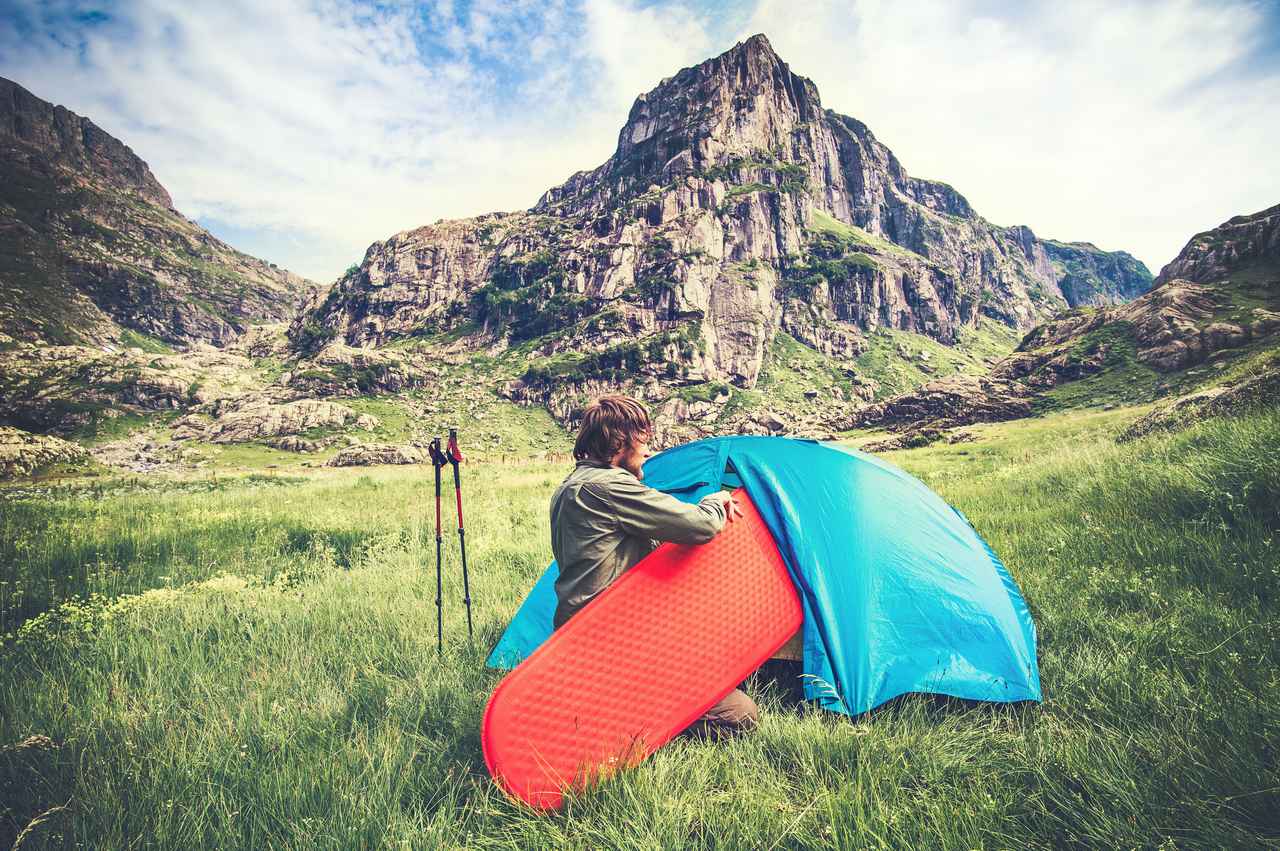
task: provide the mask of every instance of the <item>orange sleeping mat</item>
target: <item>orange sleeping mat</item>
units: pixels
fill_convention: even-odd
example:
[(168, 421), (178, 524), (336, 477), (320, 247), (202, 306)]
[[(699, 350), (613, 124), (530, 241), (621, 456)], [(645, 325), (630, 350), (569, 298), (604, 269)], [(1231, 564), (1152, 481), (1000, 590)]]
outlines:
[(619, 769), (634, 765), (675, 736), (731, 691), (795, 633), (804, 619), (800, 602), (772, 535), (744, 490), (734, 492), (744, 516), (733, 521), (712, 542), (696, 546), (663, 544), (589, 603), (498, 684), (487, 705), (482, 724), (482, 748), (490, 772), (507, 794), (538, 809), (558, 809), (565, 789), (583, 789)]

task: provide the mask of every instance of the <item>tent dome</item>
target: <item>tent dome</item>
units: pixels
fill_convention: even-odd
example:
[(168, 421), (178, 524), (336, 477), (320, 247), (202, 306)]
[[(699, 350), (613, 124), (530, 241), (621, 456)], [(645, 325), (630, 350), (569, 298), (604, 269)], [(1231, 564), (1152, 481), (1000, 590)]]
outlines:
[[(908, 692), (927, 692), (985, 701), (1041, 700), (1036, 653), (1036, 631), (1021, 592), (1003, 564), (965, 518), (919, 480), (877, 457), (834, 444), (778, 437), (735, 436), (706, 439), (664, 451), (645, 463), (645, 483), (691, 503), (722, 486), (744, 486), (771, 530), (804, 606), (803, 651), (806, 696), (830, 710), (856, 715)], [(554, 561), (525, 600), (487, 661), (491, 667), (514, 668), (551, 634), (557, 569)]]

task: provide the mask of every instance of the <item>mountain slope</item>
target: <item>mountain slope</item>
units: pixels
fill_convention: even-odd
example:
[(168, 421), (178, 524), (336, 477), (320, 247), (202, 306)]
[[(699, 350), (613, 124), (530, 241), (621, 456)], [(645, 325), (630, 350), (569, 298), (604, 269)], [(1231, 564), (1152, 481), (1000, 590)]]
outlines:
[(42, 100), (10, 80), (0, 79), (0, 336), (0, 341), (96, 345), (146, 342), (135, 334), (178, 345), (202, 342), (224, 344), (251, 324), (286, 320), (308, 281), (229, 247), (174, 210), (170, 196), (144, 163), (128, 147), (81, 116)]
[(1163, 270), (1150, 291), (1126, 305), (1070, 311), (1034, 329), (984, 377), (935, 382), (859, 413), (859, 423), (896, 425), (949, 424), (1016, 417), (1038, 410), (1102, 403), (1136, 403), (1258, 375), (1280, 367), (1280, 209), (1279, 205), (1254, 214), (1236, 217), (1216, 228), (1196, 235)]
[(759, 381), (772, 340), (781, 332), (851, 370), (875, 331), (907, 331), (952, 347), (985, 318), (1022, 331), (1067, 306), (1127, 299), (1146, 289), (1150, 273), (1129, 255), (1104, 253), (1086, 244), (1047, 243), (1024, 227), (1000, 228), (979, 217), (961, 195), (945, 184), (911, 177), (862, 123), (823, 108), (814, 83), (791, 72), (763, 36), (755, 36), (720, 56), (676, 74), (636, 100), (610, 160), (547, 191), (532, 210), (448, 221), (404, 232), (369, 247), (363, 262), (296, 320), (290, 335), (300, 351), (316, 351), (335, 339), (352, 346), (374, 346), (451, 331), (469, 337), (475, 350), (518, 350), (531, 366), (512, 393), (571, 413), (579, 397), (607, 386), (641, 387), (656, 402), (673, 386), (719, 382), (750, 390)]

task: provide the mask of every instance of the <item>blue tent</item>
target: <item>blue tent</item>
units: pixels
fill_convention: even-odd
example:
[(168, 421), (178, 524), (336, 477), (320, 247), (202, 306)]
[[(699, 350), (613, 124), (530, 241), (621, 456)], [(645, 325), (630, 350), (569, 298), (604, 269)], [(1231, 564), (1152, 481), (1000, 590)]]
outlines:
[[(736, 436), (707, 439), (664, 451), (645, 463), (645, 483), (691, 503), (724, 485), (745, 487), (771, 530), (798, 589), (804, 607), (803, 664), (806, 696), (831, 710), (856, 715), (908, 692), (928, 692), (986, 701), (1041, 700), (1036, 653), (1036, 630), (1019, 589), (1001, 562), (966, 519), (920, 481), (877, 457), (836, 445), (777, 437)], [(487, 661), (492, 668), (513, 668), (552, 633), (557, 567), (554, 561), (531, 591)]]

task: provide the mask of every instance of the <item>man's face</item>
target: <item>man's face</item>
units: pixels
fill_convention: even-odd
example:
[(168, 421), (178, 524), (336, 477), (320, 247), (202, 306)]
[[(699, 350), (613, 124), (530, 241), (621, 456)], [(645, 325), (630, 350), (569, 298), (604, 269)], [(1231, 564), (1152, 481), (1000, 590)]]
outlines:
[(627, 470), (639, 479), (643, 479), (643, 463), (651, 455), (648, 444), (649, 435), (632, 436), (632, 440), (618, 452), (611, 461), (613, 465)]

